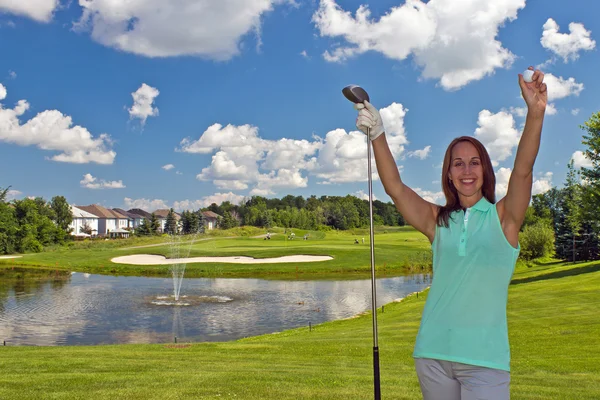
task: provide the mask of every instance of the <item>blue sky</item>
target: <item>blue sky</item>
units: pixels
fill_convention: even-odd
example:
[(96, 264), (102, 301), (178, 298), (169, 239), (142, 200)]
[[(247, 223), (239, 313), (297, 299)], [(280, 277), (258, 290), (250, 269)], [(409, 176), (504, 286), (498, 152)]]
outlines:
[[(143, 0), (128, 2), (101, 0), (0, 0), (0, 187), (11, 186), (10, 198), (63, 195), (74, 205), (100, 204), (109, 207), (194, 209), (227, 200), (237, 203), (254, 194), (269, 197), (352, 194), (363, 198), (367, 191), (366, 140), (354, 127), (356, 113), (340, 91), (347, 84), (359, 84), (369, 91), (373, 104), (381, 109), (389, 139), (404, 181), (429, 201), (443, 203), (440, 181), (441, 163), (446, 146), (455, 136), (472, 135), (484, 142), (495, 164), (498, 196), (504, 195), (524, 121), (524, 103), (520, 96), (516, 75), (532, 64), (545, 70), (551, 103), (545, 121), (540, 152), (535, 167), (534, 194), (563, 184), (568, 162), (573, 158), (577, 166), (585, 165), (580, 125), (600, 109), (600, 81), (593, 72), (600, 63), (596, 42), (600, 29), (600, 3), (590, 1), (460, 0), (417, 1), (291, 0)], [(374, 183), (374, 198), (390, 201), (377, 179)]]

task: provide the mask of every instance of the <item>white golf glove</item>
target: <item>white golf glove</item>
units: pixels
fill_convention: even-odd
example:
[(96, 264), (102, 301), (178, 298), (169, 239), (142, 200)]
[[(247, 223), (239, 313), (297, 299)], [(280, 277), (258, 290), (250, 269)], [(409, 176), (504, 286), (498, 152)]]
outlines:
[[(385, 130), (379, 111), (371, 104), (367, 100), (363, 103), (355, 103), (354, 108), (359, 111), (356, 122), (356, 126), (360, 131), (369, 136), (371, 142), (381, 135)], [(369, 132), (367, 128), (371, 128)]]

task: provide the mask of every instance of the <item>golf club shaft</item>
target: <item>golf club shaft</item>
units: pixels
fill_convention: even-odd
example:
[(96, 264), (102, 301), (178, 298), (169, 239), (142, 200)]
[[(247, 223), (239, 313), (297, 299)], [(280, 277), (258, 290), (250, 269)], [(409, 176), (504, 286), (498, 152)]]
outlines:
[(373, 354), (374, 376), (374, 390), (375, 400), (381, 399), (380, 390), (379, 352), (378, 345), (377, 314), (376, 278), (375, 273), (374, 250), (373, 207), (372, 182), (372, 170), (371, 155), (372, 153), (370, 139), (370, 128), (367, 128), (367, 146), (368, 168), (368, 185), (369, 207), (370, 239), (370, 251), (371, 273), (372, 303), (373, 338)]

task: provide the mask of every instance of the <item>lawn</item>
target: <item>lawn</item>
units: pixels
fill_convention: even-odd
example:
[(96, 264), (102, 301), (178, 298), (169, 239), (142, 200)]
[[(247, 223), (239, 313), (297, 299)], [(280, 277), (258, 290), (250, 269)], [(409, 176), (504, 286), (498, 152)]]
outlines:
[[(372, 358), (371, 318), (368, 314), (354, 318), (303, 328), (231, 342), (219, 343), (61, 347), (0, 347), (0, 399), (224, 399), (372, 399)], [(547, 263), (518, 271), (509, 290), (508, 314), (512, 356), (512, 399), (600, 399), (600, 325), (598, 307), (600, 303), (600, 263), (570, 265)], [(381, 361), (382, 399), (420, 399), (420, 394), (411, 356), (426, 293), (419, 296), (413, 295), (399, 303), (388, 304), (378, 314)]]
[[(134, 254), (156, 254), (171, 258), (177, 253), (191, 257), (204, 256), (247, 256), (257, 258), (279, 257), (289, 255), (326, 255), (334, 258), (329, 261), (288, 264), (265, 264), (187, 263), (186, 277), (254, 277), (272, 279), (305, 279), (334, 277), (338, 279), (355, 278), (359, 275), (368, 276), (370, 269), (369, 234), (368, 229), (349, 231), (334, 231), (326, 232), (295, 230), (295, 240), (289, 240), (289, 231), (285, 235), (283, 229), (273, 229), (272, 239), (265, 240), (257, 235), (264, 234), (264, 230), (253, 229), (247, 230), (238, 229), (227, 232), (217, 231), (191, 238), (182, 238), (178, 249), (174, 250), (170, 237), (105, 241), (74, 242), (68, 246), (57, 247), (41, 253), (27, 254), (20, 258), (0, 261), (0, 266), (14, 266), (18, 265), (53, 268), (59, 270), (94, 273), (145, 276), (165, 276), (169, 274), (169, 266), (136, 266), (112, 263), (111, 258)], [(421, 271), (430, 264), (430, 246), (426, 237), (410, 227), (379, 228), (375, 236), (377, 271), (384, 275), (399, 275), (411, 270)], [(308, 240), (301, 239), (305, 234), (310, 235)], [(357, 238), (360, 244), (354, 243)]]

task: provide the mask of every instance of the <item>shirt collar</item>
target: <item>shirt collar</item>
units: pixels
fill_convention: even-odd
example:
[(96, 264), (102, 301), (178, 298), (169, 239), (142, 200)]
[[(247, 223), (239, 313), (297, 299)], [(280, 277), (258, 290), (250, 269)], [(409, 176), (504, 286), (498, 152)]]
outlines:
[(492, 206), (492, 202), (491, 204), (485, 197), (482, 197), (476, 204), (471, 207), (472, 209), (484, 212), (488, 211)]

